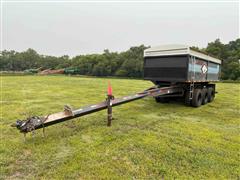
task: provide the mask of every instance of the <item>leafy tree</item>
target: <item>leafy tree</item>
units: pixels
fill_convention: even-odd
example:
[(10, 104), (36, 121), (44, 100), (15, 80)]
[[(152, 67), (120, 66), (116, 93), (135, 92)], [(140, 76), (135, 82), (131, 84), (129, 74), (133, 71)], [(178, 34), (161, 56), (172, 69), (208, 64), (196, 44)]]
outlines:
[(221, 75), (222, 79), (230, 79), (235, 80), (240, 78), (239, 71), (240, 66), (239, 68), (240, 50), (240, 39), (235, 40), (237, 41), (232, 41), (228, 43), (230, 44), (225, 44), (221, 43), (219, 39), (218, 39), (213, 42), (209, 43), (208, 44), (207, 48), (205, 50), (208, 54), (216, 57), (222, 60), (222, 73)]
[[(126, 51), (118, 53), (119, 52), (111, 52), (107, 49), (104, 50), (102, 54), (79, 55), (72, 58), (66, 55), (60, 57), (40, 55), (33, 49), (28, 49), (23, 52), (9, 51), (5, 50), (1, 52), (0, 59), (0, 71), (23, 71), (27, 69), (37, 69), (41, 67), (43, 69), (60, 69), (65, 68), (69, 70), (69, 73), (86, 75), (103, 76), (139, 77), (138, 78), (143, 77), (143, 52), (147, 47), (143, 45), (135, 46)], [(197, 51), (202, 51), (212, 56), (214, 56), (222, 60), (223, 60), (222, 69), (222, 79), (231, 79), (235, 80), (240, 79), (240, 67), (239, 63), (240, 57), (240, 39), (236, 39), (235, 41), (231, 41), (227, 44), (223, 44), (220, 40), (221, 39), (217, 39), (213, 42), (208, 43), (207, 47), (203, 49), (199, 49), (198, 47), (190, 47)]]

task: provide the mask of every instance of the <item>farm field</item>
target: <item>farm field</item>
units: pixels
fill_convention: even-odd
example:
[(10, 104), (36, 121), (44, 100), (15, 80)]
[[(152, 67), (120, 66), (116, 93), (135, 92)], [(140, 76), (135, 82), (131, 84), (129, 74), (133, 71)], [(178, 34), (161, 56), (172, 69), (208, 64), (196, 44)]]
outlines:
[(2, 76), (2, 101), (1, 105), (2, 117), (0, 124), (1, 141), (0, 152), (0, 179), (162, 179), (207, 179), (239, 179), (240, 169), (239, 153), (240, 149), (240, 96), (240, 84), (226, 83), (217, 83), (217, 89), (218, 93), (214, 102), (197, 108), (188, 107), (180, 102), (172, 102), (165, 104), (156, 103), (154, 99), (149, 97), (113, 108), (113, 119), (111, 128), (106, 126), (106, 110), (105, 110), (46, 128), (46, 137), (42, 138), (42, 130), (36, 130), (35, 138), (28, 134), (25, 143), (23, 137), (16, 128), (9, 127), (18, 119), (23, 119), (30, 115), (44, 115), (64, 110), (62, 105), (69, 104), (76, 108), (100, 102), (106, 98), (107, 82), (111, 82), (114, 96), (118, 97), (141, 91), (150, 87), (152, 83), (148, 81), (136, 80), (77, 77), (59, 76)]

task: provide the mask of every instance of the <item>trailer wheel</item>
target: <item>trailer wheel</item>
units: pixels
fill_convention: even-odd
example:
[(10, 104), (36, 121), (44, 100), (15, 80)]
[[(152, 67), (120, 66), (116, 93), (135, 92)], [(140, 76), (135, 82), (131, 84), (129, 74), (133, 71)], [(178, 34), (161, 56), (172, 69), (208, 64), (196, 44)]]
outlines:
[(155, 97), (156, 102), (161, 103), (168, 103), (169, 102), (169, 98), (165, 97)]
[(200, 89), (194, 89), (192, 102), (192, 106), (194, 107), (198, 107), (202, 105), (202, 90)]
[(184, 96), (185, 100), (185, 104), (188, 106), (191, 105), (191, 100), (189, 99), (190, 97), (190, 91), (187, 90), (185, 93), (185, 98)]
[(215, 93), (213, 88), (211, 87), (209, 87), (207, 91), (208, 91), (208, 102), (212, 102), (213, 101), (215, 97)]
[(203, 105), (208, 103), (208, 89), (204, 88), (202, 91), (202, 103)]

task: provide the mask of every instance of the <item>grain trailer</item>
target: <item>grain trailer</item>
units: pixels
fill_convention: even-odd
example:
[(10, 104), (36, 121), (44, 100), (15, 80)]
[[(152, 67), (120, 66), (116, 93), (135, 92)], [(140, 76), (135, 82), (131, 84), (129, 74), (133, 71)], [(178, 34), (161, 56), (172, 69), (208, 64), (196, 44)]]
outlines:
[(221, 60), (195, 50), (188, 46), (184, 45), (166, 45), (164, 46), (158, 46), (149, 48), (144, 51), (144, 79), (149, 80), (159, 87), (164, 87), (172, 85), (176, 85), (182, 87), (182, 91), (178, 94), (174, 94), (166, 95), (155, 97), (157, 102), (168, 102), (170, 98), (177, 97), (184, 97), (186, 104), (198, 107), (209, 102), (212, 102), (215, 96), (216, 91), (215, 84), (210, 82), (214, 82), (219, 81)]
[(42, 128), (44, 134), (44, 128), (56, 124), (102, 110), (107, 108), (107, 125), (111, 127), (112, 115), (112, 107), (151, 96), (155, 98), (157, 102), (167, 102), (172, 98), (183, 97), (187, 105), (198, 107), (202, 105), (213, 101), (216, 92), (215, 84), (210, 82), (220, 81), (219, 80), (221, 60), (215, 58), (199, 52), (185, 45), (168, 45), (162, 46), (152, 47), (144, 51), (144, 79), (152, 81), (154, 86), (140, 92), (130, 95), (118, 98), (115, 98), (112, 94), (112, 89), (110, 83), (108, 84), (107, 97), (103, 102), (75, 109), (68, 105), (64, 106), (63, 111), (43, 116), (31, 116), (24, 120), (17, 120), (12, 126), (17, 127), (25, 135), (29, 132), (33, 132), (37, 129)]

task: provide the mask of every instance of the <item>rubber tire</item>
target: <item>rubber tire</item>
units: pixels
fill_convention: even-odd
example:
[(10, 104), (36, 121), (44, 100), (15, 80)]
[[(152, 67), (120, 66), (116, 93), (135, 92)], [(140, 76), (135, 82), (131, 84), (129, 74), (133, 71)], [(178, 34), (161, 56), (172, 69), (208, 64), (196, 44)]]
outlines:
[(203, 89), (202, 90), (202, 105), (204, 105), (208, 103), (208, 90), (209, 89), (205, 88)]
[(185, 95), (184, 100), (186, 105), (189, 106), (191, 105), (191, 100), (189, 99), (190, 91), (187, 90), (185, 93)]
[(215, 93), (214, 88), (210, 87), (209, 87), (207, 91), (208, 91), (208, 102), (212, 102), (213, 101), (215, 97)]
[(192, 102), (192, 106), (195, 107), (200, 107), (202, 104), (202, 90), (200, 89), (194, 89)]
[(156, 102), (161, 103), (168, 103), (169, 102), (169, 98), (165, 97), (155, 97)]

